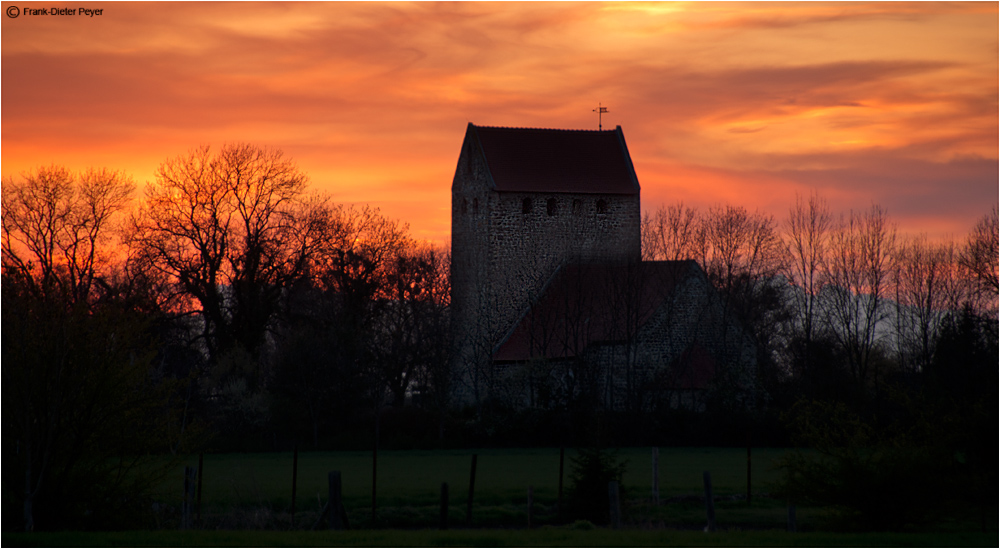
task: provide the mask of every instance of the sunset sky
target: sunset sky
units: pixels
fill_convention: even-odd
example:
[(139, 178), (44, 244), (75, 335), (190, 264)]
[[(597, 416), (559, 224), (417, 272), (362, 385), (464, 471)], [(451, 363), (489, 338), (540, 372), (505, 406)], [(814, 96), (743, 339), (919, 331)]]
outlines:
[[(466, 125), (598, 129), (597, 104), (607, 106), (604, 128), (622, 126), (640, 182), (644, 210), (677, 201), (703, 208), (722, 203), (739, 204), (784, 218), (797, 193), (820, 192), (838, 213), (881, 203), (904, 232), (961, 238), (998, 200), (998, 3), (278, 3), (56, 3), (3, 3), (2, 42), (2, 174), (5, 179), (53, 162), (73, 169), (100, 166), (126, 170), (141, 184), (152, 180), (158, 164), (200, 145), (242, 141), (280, 148), (309, 175), (312, 188), (330, 193), (336, 201), (377, 205), (385, 215), (408, 222), (414, 237), (447, 244), (450, 230), (450, 187)], [(101, 8), (101, 15), (27, 15), (25, 8)]]

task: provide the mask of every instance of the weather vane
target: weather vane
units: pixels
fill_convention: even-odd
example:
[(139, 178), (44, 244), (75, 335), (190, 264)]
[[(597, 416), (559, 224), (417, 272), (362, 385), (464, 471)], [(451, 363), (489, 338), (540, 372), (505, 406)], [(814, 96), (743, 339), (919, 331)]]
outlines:
[(593, 109), (592, 112), (597, 112), (599, 115), (599, 131), (602, 130), (602, 115), (605, 113), (609, 112), (606, 107), (601, 106), (601, 103), (599, 103), (599, 107), (597, 109)]

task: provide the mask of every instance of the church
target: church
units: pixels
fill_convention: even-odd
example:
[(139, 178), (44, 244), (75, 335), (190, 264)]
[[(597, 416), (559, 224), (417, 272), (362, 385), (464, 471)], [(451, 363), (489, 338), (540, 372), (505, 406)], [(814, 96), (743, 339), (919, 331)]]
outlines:
[(452, 185), (452, 318), (451, 401), (457, 407), (477, 405), (488, 399), (515, 408), (561, 406), (580, 399), (606, 410), (641, 410), (663, 406), (701, 410), (710, 391), (724, 385), (748, 399), (753, 385), (754, 346), (720, 303), (702, 269), (693, 261), (641, 261), (640, 185), (620, 126), (604, 131), (491, 127), (468, 124)]

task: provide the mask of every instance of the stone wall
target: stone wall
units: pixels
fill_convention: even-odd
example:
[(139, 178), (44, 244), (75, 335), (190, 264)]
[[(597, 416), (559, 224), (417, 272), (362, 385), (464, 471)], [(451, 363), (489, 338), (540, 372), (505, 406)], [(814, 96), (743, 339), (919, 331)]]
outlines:
[[(494, 193), (490, 200), (489, 247), (489, 271), (494, 280), (500, 325), (510, 328), (522, 316), (529, 305), (540, 293), (544, 285), (563, 263), (581, 260), (605, 260), (638, 258), (640, 253), (639, 196), (512, 193)], [(603, 202), (603, 213), (597, 213), (598, 202)], [(525, 213), (525, 200), (530, 204), (530, 211)]]
[[(553, 361), (543, 359), (499, 365), (495, 394), (502, 394), (513, 406), (538, 406), (541, 384), (550, 385), (544, 393), (571, 399), (585, 389), (580, 383), (592, 383), (600, 407), (611, 410), (647, 410), (661, 406), (680, 407), (699, 411), (704, 409), (707, 390), (689, 388), (677, 383), (680, 373), (673, 369), (684, 352), (696, 344), (708, 351), (715, 360), (718, 370), (709, 390), (722, 388), (732, 397), (750, 406), (754, 388), (755, 349), (748, 335), (728, 313), (702, 271), (692, 263), (692, 269), (676, 286), (670, 298), (663, 301), (639, 331), (627, 341), (603, 342), (589, 346), (584, 356), (569, 360)], [(668, 282), (651, 280), (650, 283)]]

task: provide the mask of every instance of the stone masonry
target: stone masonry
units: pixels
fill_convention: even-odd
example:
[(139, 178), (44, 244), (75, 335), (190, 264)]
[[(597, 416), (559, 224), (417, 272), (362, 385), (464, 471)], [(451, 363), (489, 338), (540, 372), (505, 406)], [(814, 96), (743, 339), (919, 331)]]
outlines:
[[(640, 227), (639, 188), (620, 127), (607, 132), (478, 127), (469, 123), (452, 186), (452, 311), (456, 335), (453, 353), (453, 398), (458, 405), (486, 397), (494, 381), (489, 363), (494, 345), (524, 312), (552, 274), (568, 261), (636, 259), (640, 256)], [(623, 157), (620, 177), (631, 181), (631, 186), (584, 180), (590, 175), (579, 166), (593, 160), (585, 148), (603, 148)], [(526, 157), (523, 169), (560, 172), (530, 190), (524, 190), (523, 178), (502, 178), (490, 168), (519, 155)], [(554, 149), (549, 159), (533, 156), (534, 150), (519, 152), (515, 145), (526, 139)], [(595, 173), (606, 167), (597, 166)]]

